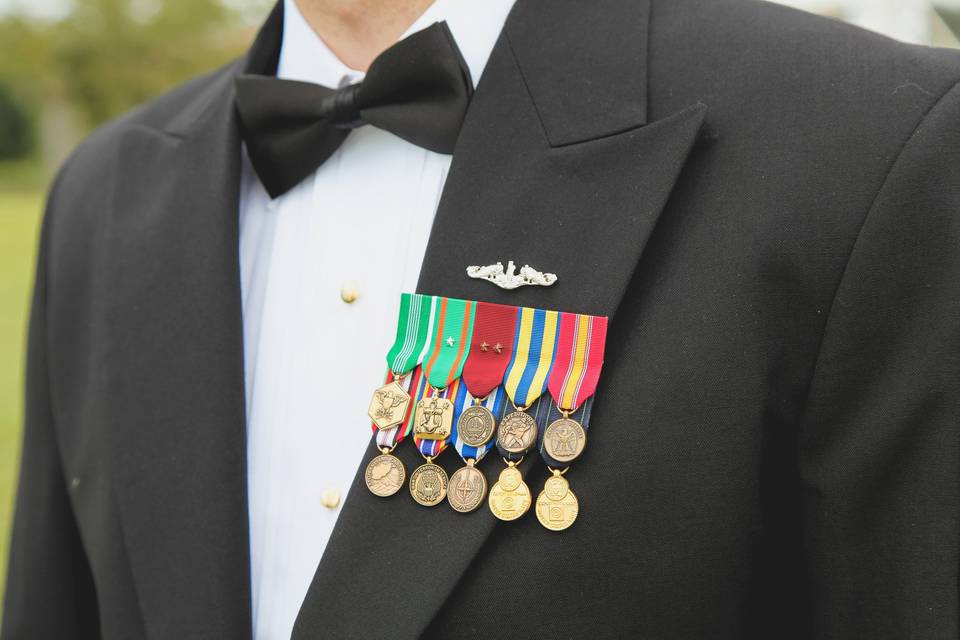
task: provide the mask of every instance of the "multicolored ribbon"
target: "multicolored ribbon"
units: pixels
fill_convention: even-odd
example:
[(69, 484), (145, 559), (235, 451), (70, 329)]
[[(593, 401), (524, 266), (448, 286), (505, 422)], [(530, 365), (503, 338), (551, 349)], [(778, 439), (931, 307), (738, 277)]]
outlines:
[(588, 398), (594, 394), (603, 364), (607, 323), (607, 318), (560, 312), (559, 333), (556, 352), (548, 380), (548, 389), (560, 410), (573, 413)]
[[(437, 307), (437, 297), (403, 293), (401, 297), (395, 342), (388, 352), (386, 358), (388, 369), (384, 384), (396, 381), (406, 392), (415, 387), (407, 374), (419, 365), (432, 343), (431, 339)], [(403, 422), (386, 430), (380, 430), (374, 422), (371, 427), (376, 436), (377, 443), (380, 448), (392, 448), (408, 436), (413, 424), (412, 419), (415, 403), (411, 402), (408, 406), (406, 414)]]
[(432, 335), (439, 300), (433, 296), (406, 293), (401, 296), (396, 338), (386, 357), (388, 368), (397, 376), (407, 373), (421, 363), (433, 342)]
[[(586, 434), (593, 397), (604, 361), (605, 340), (607, 331), (607, 318), (565, 312), (560, 314), (560, 325), (557, 351), (548, 381), (548, 388), (554, 402), (547, 406), (545, 415), (539, 424), (549, 425), (562, 417), (570, 419), (582, 427), (582, 435)], [(538, 447), (542, 458), (550, 468), (555, 469), (568, 466), (570, 461), (562, 462), (552, 457), (543, 442), (551, 429), (545, 429), (539, 434)]]
[(435, 389), (444, 389), (459, 378), (468, 355), (473, 329), (477, 302), (447, 298), (438, 298), (432, 335), (432, 344), (430, 350), (423, 360), (423, 370), (428, 383)]
[(554, 358), (558, 334), (558, 312), (527, 308), (520, 308), (514, 340), (513, 353), (505, 373), (504, 386), (509, 398), (517, 407), (528, 407), (546, 390), (548, 378)]

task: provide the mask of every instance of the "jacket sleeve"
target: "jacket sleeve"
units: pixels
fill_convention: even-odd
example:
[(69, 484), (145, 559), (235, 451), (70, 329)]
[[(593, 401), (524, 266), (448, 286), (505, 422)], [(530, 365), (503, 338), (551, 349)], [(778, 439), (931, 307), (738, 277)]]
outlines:
[(19, 484), (14, 520), (2, 624), (0, 636), (4, 640), (29, 640), (89, 638), (99, 637), (95, 589), (70, 502), (68, 484), (62, 469), (54, 424), (54, 415), (49, 385), (46, 318), (48, 239), (56, 192), (54, 187), (48, 205), (41, 238), (28, 340), (25, 417)]
[(958, 638), (958, 487), (960, 483), (960, 166), (960, 84), (927, 113), (899, 155), (865, 219), (830, 310), (807, 403), (798, 449), (804, 497), (804, 539), (813, 637), (819, 639)]

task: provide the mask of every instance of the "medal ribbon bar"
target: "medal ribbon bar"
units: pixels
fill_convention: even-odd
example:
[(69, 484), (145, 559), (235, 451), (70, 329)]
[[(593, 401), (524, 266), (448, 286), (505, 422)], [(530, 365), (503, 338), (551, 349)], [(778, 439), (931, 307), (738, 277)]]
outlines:
[(386, 358), (388, 367), (397, 377), (411, 371), (422, 362), (432, 342), (432, 333), (438, 300), (436, 297), (417, 294), (402, 294), (395, 342), (387, 354)]
[(455, 380), (459, 378), (468, 355), (473, 329), (476, 302), (445, 298), (440, 298), (433, 335), (433, 344), (423, 363), (424, 372), (428, 382), (434, 389), (444, 389)]
[(554, 356), (556, 344), (559, 312), (521, 307), (519, 315), (512, 358), (505, 373), (505, 388), (512, 402), (519, 407), (528, 407), (544, 392)]
[(411, 388), (415, 388), (420, 375), (418, 365), (424, 356), (430, 341), (436, 307), (436, 297), (413, 294), (402, 294), (399, 308), (396, 339), (386, 356), (388, 369), (384, 385), (374, 392), (368, 412), (380, 454), (368, 463), (365, 474), (365, 481), (370, 491), (381, 497), (392, 495), (402, 487), (406, 477), (404, 466), (391, 452), (410, 432), (412, 425), (413, 402), (410, 393)]
[(520, 308), (482, 302), (478, 302), (476, 312), (472, 339), (469, 353), (463, 369), (462, 377), (470, 394), (476, 398), (484, 398), (503, 382), (505, 372), (513, 353), (515, 335)]
[(573, 412), (588, 398), (594, 394), (603, 364), (608, 318), (562, 312), (560, 316), (560, 324), (557, 351), (548, 381), (548, 388), (558, 407), (564, 411)]
[[(564, 475), (572, 461), (581, 455), (586, 445), (586, 422), (583, 417), (578, 421), (574, 413), (594, 394), (602, 367), (608, 319), (579, 314), (561, 313), (557, 351), (548, 382), (548, 388), (560, 415), (550, 422), (541, 435), (539, 446), (541, 455), (552, 474), (546, 481), (536, 503), (536, 515), (541, 524), (548, 529), (558, 531), (570, 527), (579, 515), (579, 504)], [(549, 418), (553, 408), (548, 405), (546, 412)]]

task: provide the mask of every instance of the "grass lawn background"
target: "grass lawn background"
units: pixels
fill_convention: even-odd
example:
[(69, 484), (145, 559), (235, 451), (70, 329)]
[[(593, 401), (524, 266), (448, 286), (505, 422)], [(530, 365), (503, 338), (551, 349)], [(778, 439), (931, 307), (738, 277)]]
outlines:
[[(0, 594), (4, 593), (10, 534), (20, 448), (23, 401), (23, 369), (27, 320), (32, 287), (36, 244), (41, 215), (42, 197), (38, 191), (0, 191)], [(0, 601), (0, 617), (2, 617), (2, 601)]]

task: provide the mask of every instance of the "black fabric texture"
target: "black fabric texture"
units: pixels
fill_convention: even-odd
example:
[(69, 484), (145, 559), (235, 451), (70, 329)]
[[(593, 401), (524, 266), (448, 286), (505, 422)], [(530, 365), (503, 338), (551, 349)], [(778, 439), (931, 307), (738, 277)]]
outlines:
[[(832, 20), (750, 0), (518, 0), (483, 72), (460, 131), (418, 282), (421, 293), (610, 316), (606, 361), (592, 410), (588, 445), (566, 476), (580, 503), (579, 520), (562, 534), (544, 530), (533, 515), (500, 523), (484, 507), (470, 514), (419, 507), (405, 494), (377, 499), (363, 485), (364, 458), (299, 613), (293, 638), (586, 638), (814, 640), (936, 640), (958, 637), (960, 330), (960, 53), (901, 44)], [(27, 418), (2, 639), (251, 638), (251, 604), (238, 222), (241, 146), (234, 80), (255, 65), (275, 65), (276, 50), (261, 51), (187, 84), (98, 131), (67, 162), (53, 188), (45, 219), (29, 349)], [(556, 285), (504, 291), (465, 276), (464, 267), (510, 259), (558, 274)], [(548, 474), (540, 456), (528, 455), (519, 467), (536, 493)], [(493, 481), (504, 463), (492, 453), (477, 466)], [(410, 471), (422, 458), (405, 442), (395, 451)], [(447, 452), (436, 461), (451, 471), (461, 463)], [(335, 428), (370, 428), (359, 406), (356, 423)]]
[[(267, 75), (269, 67), (261, 70), (262, 74), (242, 74), (236, 80), (236, 99), (242, 134), (252, 165), (272, 198), (283, 194), (313, 172), (342, 144), (350, 129), (369, 124), (390, 132), (418, 146), (440, 153), (452, 154), (473, 89), (469, 71), (446, 24), (441, 22), (409, 36), (380, 54), (371, 64), (364, 79), (355, 85), (334, 89), (311, 83), (280, 79)], [(259, 37), (250, 56), (255, 60), (273, 60), (271, 56), (256, 50), (260, 46), (273, 46), (277, 38), (271, 35)], [(282, 29), (275, 19), (265, 24), (265, 30)]]

